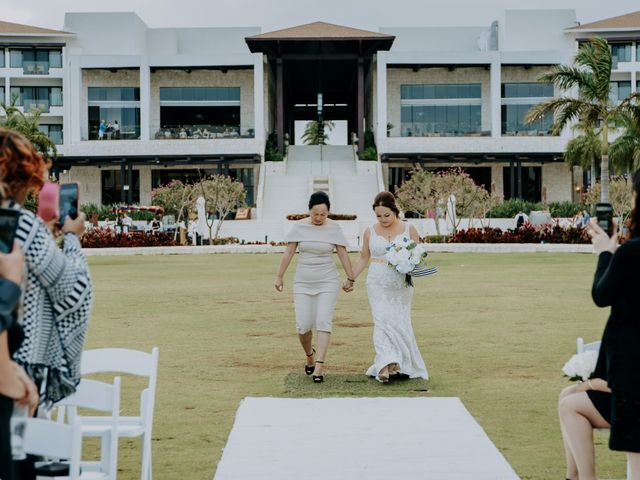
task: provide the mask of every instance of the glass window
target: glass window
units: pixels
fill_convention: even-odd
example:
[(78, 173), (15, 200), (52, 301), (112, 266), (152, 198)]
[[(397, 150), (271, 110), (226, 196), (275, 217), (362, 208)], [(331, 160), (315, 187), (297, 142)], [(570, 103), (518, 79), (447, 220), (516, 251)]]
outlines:
[[(121, 179), (121, 170), (101, 170), (101, 176), (102, 204), (106, 205), (119, 204), (123, 201), (123, 193)], [(132, 197), (133, 203), (140, 203), (140, 171), (133, 169), (133, 185), (129, 187), (132, 188)], [(124, 201), (127, 201), (128, 191), (125, 191)], [(125, 182), (128, 175), (128, 170), (125, 176)]]
[(529, 83), (506, 83), (502, 84), (502, 94), (503, 98), (510, 98), (549, 97), (553, 97), (553, 84), (527, 82)]
[(56, 87), (52, 88), (51, 87), (50, 99), (51, 105), (54, 106), (62, 106), (63, 104), (62, 92), (62, 88)]
[(610, 94), (609, 98), (612, 103), (616, 104), (621, 101), (628, 97), (631, 93), (631, 81), (618, 81), (616, 82), (610, 82)]
[[(522, 190), (521, 198), (527, 201), (534, 202), (540, 202), (542, 190), (542, 167), (521, 167), (522, 176), (521, 180)], [(512, 173), (511, 167), (503, 167), (503, 185), (504, 199), (518, 198), (518, 170), (514, 165)], [(513, 190), (512, 188), (511, 175), (513, 172)]]
[(426, 84), (424, 85), (401, 85), (401, 99), (407, 100), (416, 99), (424, 100), (431, 99), (448, 99), (471, 98), (477, 99), (481, 97), (481, 84)]
[(63, 143), (62, 125), (56, 124), (40, 124), (38, 127), (39, 130), (47, 135), (55, 144), (59, 145)]
[(139, 87), (88, 87), (88, 100), (94, 102), (108, 102), (113, 101), (117, 102), (122, 101), (139, 101)]
[(615, 43), (611, 45), (611, 50), (613, 62), (631, 62), (631, 43)]
[(160, 101), (189, 102), (209, 102), (213, 101), (240, 102), (240, 87), (160, 87)]
[(10, 52), (10, 66), (13, 68), (20, 68), (22, 67), (23, 59), (22, 50), (11, 49)]
[(49, 56), (48, 60), (50, 64), (50, 67), (55, 68), (62, 68), (62, 51), (60, 50), (50, 50), (49, 52)]
[(0, 48), (0, 68), (4, 68), (5, 66), (5, 50), (2, 48)]

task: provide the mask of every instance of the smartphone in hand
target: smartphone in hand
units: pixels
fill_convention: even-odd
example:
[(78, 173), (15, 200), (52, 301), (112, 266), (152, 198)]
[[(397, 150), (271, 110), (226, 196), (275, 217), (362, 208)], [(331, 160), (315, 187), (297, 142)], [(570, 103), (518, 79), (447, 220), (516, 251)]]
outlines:
[(613, 219), (613, 206), (609, 203), (597, 203), (595, 206), (595, 215), (597, 219), (599, 226), (606, 232), (609, 237), (613, 236), (614, 232)]
[(20, 215), (19, 211), (12, 209), (0, 208), (0, 252), (4, 253), (8, 253), (12, 252), (16, 232)]
[(66, 218), (68, 215), (71, 219), (75, 219), (78, 217), (79, 209), (79, 187), (78, 183), (68, 183), (60, 185), (59, 202), (60, 207), (59, 212), (60, 223), (64, 224)]

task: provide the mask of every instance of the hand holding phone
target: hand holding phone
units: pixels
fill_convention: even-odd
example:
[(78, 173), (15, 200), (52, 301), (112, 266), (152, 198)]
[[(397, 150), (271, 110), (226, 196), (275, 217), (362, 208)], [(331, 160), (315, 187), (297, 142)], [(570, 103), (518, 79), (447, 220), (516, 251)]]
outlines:
[(606, 232), (609, 237), (612, 237), (614, 233), (613, 212), (613, 206), (609, 203), (597, 203), (595, 206), (595, 215), (597, 219), (598, 225)]
[(67, 216), (74, 220), (78, 217), (79, 209), (79, 187), (78, 183), (67, 183), (60, 185), (59, 194), (59, 212), (60, 224), (64, 224)]

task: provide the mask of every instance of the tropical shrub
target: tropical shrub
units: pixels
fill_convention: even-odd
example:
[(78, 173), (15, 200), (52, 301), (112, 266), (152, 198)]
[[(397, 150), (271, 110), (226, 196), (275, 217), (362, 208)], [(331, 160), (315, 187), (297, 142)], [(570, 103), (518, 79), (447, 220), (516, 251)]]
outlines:
[(112, 229), (100, 228), (92, 228), (85, 233), (80, 240), (83, 248), (142, 247), (174, 246), (177, 244), (173, 237), (173, 234), (164, 232), (154, 233), (139, 232), (119, 233)]

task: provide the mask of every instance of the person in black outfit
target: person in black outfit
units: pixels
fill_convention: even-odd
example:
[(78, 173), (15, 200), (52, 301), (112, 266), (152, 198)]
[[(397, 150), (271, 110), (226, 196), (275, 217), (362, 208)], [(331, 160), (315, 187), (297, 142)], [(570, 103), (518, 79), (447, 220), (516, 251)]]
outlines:
[(11, 359), (11, 355), (17, 350), (21, 341), (22, 332), (14, 317), (15, 308), (20, 298), (21, 291), (19, 285), (22, 281), (24, 266), (24, 258), (20, 247), (16, 244), (11, 254), (0, 254), (0, 480), (14, 480), (10, 439), (10, 419), (12, 414), (14, 401), (28, 405), (31, 411), (35, 411), (38, 401), (38, 396), (35, 384), (18, 364)]
[(640, 479), (640, 347), (640, 315), (636, 304), (637, 276), (640, 271), (640, 170), (633, 175), (633, 206), (629, 230), (630, 238), (618, 247), (617, 233), (610, 237), (598, 226), (597, 219), (591, 219), (587, 229), (599, 259), (592, 288), (592, 298), (598, 307), (611, 306), (611, 312), (604, 331), (598, 359), (593, 379), (567, 388), (562, 392), (559, 405), (559, 414), (567, 458), (567, 479), (595, 479), (592, 428), (611, 428), (609, 447), (613, 450), (626, 452), (631, 472), (630, 479)]

